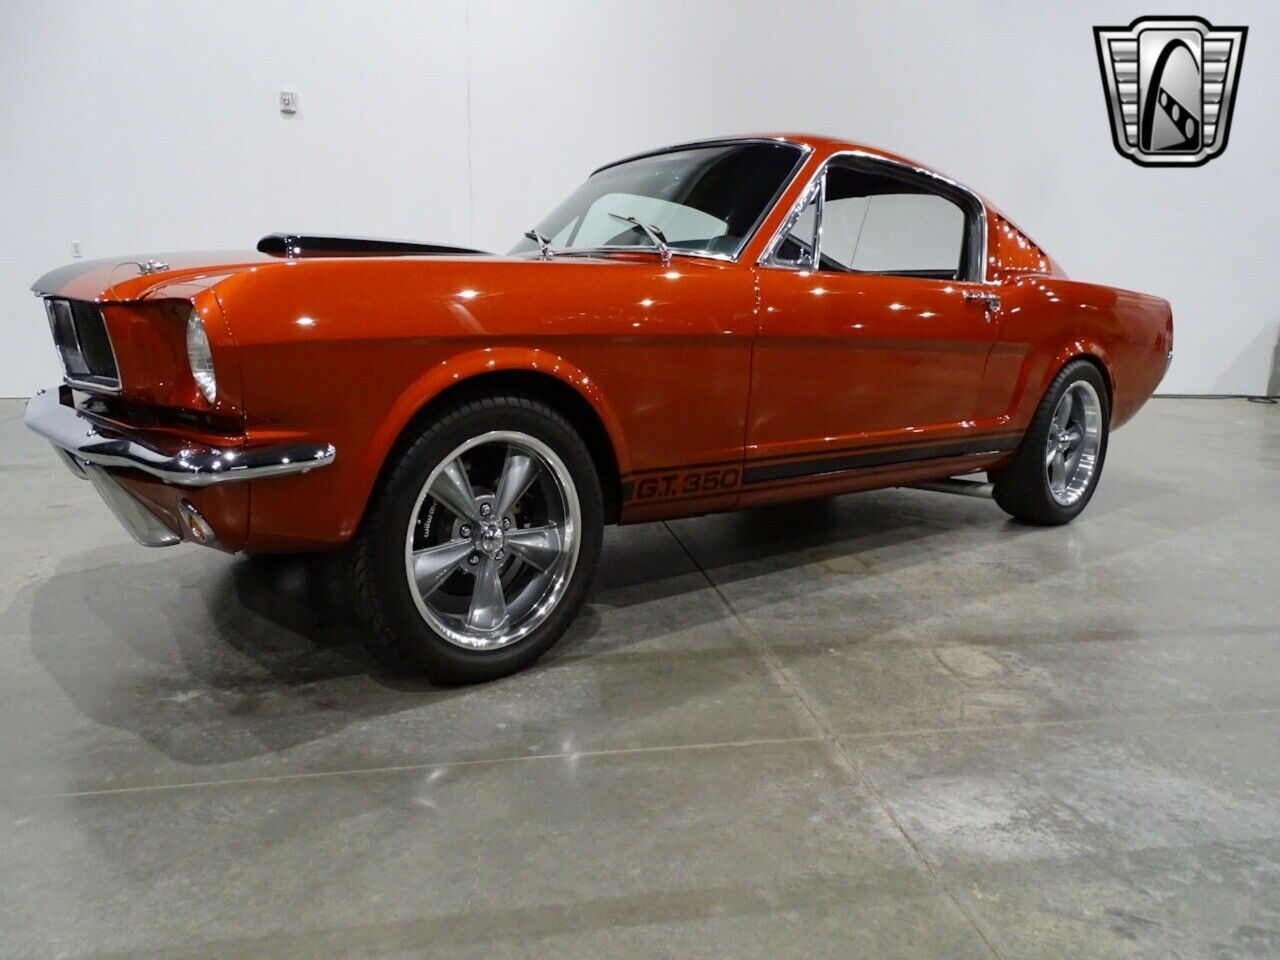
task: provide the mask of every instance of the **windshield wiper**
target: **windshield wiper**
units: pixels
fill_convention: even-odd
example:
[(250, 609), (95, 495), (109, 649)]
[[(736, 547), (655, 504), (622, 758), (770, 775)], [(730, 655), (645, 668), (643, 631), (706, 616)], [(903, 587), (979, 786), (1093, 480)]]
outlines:
[(551, 246), (550, 239), (543, 235), (535, 227), (525, 233), (524, 237), (535, 242), (538, 245), (542, 259), (549, 259), (553, 256), (555, 252)]
[(618, 220), (631, 224), (644, 232), (653, 245), (660, 257), (662, 264), (666, 265), (670, 263), (671, 255), (670, 248), (663, 233), (658, 227), (644, 223), (634, 217), (611, 213), (608, 215)]

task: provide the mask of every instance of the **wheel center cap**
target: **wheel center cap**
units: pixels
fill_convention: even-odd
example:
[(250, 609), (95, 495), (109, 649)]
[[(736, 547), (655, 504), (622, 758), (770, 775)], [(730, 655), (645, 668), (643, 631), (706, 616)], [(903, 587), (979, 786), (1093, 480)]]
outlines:
[(484, 521), (481, 525), (477, 542), (478, 548), (488, 556), (493, 557), (503, 550), (504, 544), (504, 537), (500, 523)]

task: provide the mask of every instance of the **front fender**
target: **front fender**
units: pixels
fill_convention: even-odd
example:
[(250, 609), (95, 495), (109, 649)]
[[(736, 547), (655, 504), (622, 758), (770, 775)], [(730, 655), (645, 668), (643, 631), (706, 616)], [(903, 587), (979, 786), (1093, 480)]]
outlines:
[(534, 348), (509, 346), (505, 347), (480, 347), (450, 357), (429, 369), (403, 391), (381, 421), (361, 455), (361, 474), (367, 476), (377, 476), (390, 450), (414, 416), (446, 390), (479, 376), (503, 372), (533, 373), (550, 377), (572, 388), (588, 402), (601, 421), (609, 438), (620, 470), (625, 474), (631, 469), (631, 458), (619, 420), (612, 406), (588, 374), (558, 354)]
[[(732, 273), (721, 264), (691, 264), (676, 272), (646, 260), (614, 264), (568, 261), (551, 264), (521, 260), (352, 258), (281, 263), (230, 276), (215, 287), (240, 355), (247, 433), (252, 440), (320, 439), (337, 447), (335, 464), (321, 473), (253, 484), (248, 549), (255, 551), (318, 549), (342, 543), (356, 531), (389, 454), (413, 418), (447, 389), (488, 374), (536, 375), (580, 398), (595, 415), (622, 473), (663, 464), (722, 460), (726, 450), (740, 451), (747, 392), (753, 297), (749, 272)], [(673, 430), (690, 409), (697, 413)]]

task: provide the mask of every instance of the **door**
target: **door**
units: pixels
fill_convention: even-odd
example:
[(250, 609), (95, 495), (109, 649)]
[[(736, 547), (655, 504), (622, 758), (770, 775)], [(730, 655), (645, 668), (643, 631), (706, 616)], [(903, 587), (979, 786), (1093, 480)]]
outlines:
[(859, 156), (834, 158), (812, 188), (811, 197), (758, 272), (760, 311), (753, 360), (747, 434), (747, 467), (758, 481), (963, 454), (974, 433), (974, 413), (995, 331), (996, 300), (989, 286), (977, 281), (982, 272), (983, 210), (977, 200), (944, 182), (897, 164)]

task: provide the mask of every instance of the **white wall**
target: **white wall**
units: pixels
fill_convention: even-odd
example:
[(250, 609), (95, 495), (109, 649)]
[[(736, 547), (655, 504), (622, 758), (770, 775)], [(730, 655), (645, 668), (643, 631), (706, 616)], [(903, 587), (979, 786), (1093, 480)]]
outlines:
[[(1160, 293), (1174, 304), (1178, 353), (1164, 392), (1259, 393), (1271, 389), (1280, 321), (1280, 200), (1271, 185), (1280, 139), (1272, 100), (1280, 90), (1280, 4), (1201, 2), (1194, 11), (1216, 23), (1251, 27), (1229, 148), (1224, 156), (1194, 170), (1143, 169), (1119, 157), (1112, 147), (1090, 27), (1175, 11), (1142, 4), (931, 3), (577, 2), (518, 3), (482, 0), (356, 4), (345, 2), (64, 2), (0, 11), (0, 181), (0, 395), (24, 395), (57, 377), (46, 327), (25, 287), (45, 268), (69, 260), (71, 240), (80, 239), (87, 257), (170, 249), (250, 246), (263, 232), (289, 228), (459, 241), (502, 251), (597, 164), (648, 146), (719, 133), (782, 129), (828, 132), (887, 147), (934, 165), (990, 196), (1077, 277)], [(297, 89), (302, 109), (292, 119), (279, 115), (274, 98), (282, 87)]]
[[(28, 286), (42, 271), (71, 259), (71, 241), (80, 240), (86, 259), (149, 251), (251, 248), (262, 234), (277, 230), (334, 230), (367, 235), (468, 237), (468, 195), (466, 10), (464, 2), (368, 4), (348, 0), (103, 2), (96, 0), (21, 3), (0, 1), (0, 360), (0, 396), (22, 396), (59, 379), (48, 331)], [(298, 91), (300, 111), (290, 118), (279, 113), (277, 97), (283, 87)]]

